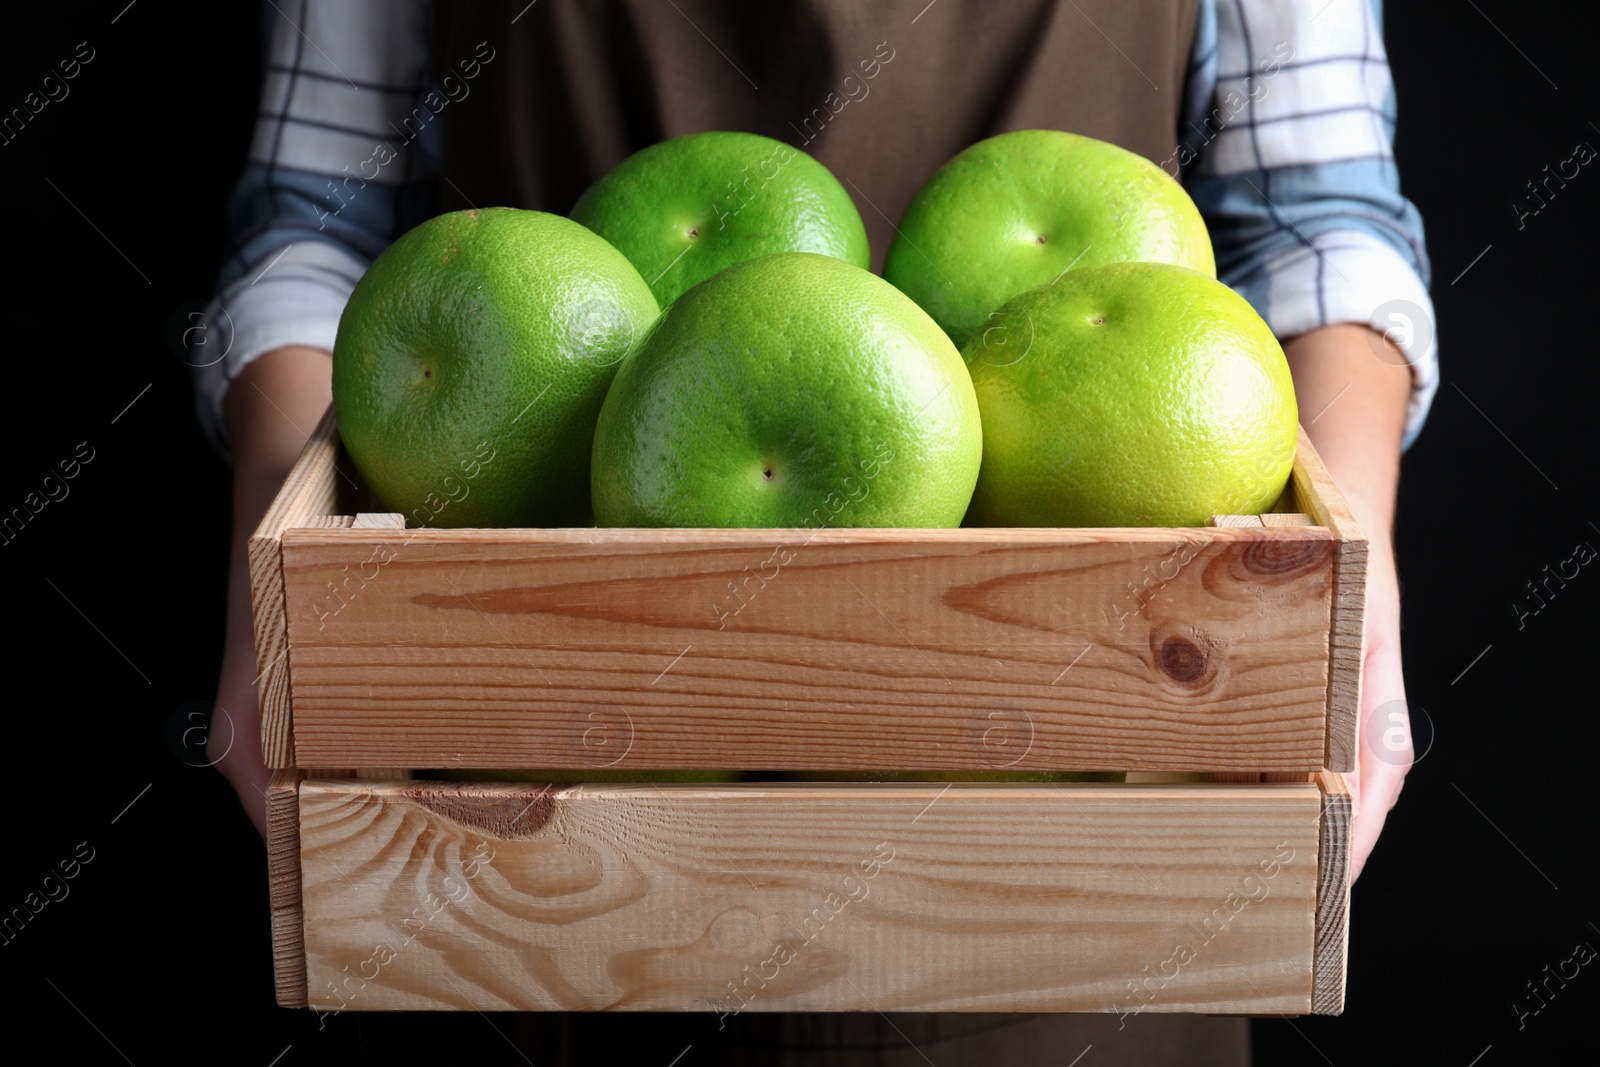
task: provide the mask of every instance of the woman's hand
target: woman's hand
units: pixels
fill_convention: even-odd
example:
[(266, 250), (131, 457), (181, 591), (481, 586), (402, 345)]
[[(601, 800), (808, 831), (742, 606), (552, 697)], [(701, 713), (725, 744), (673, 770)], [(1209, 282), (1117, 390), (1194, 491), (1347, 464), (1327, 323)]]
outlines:
[(1352, 880), (1361, 874), (1413, 760), (1401, 662), (1399, 592), (1392, 542), (1392, 535), (1401, 443), (1412, 378), (1403, 355), (1379, 333), (1362, 325), (1340, 324), (1305, 333), (1284, 345), (1294, 377), (1301, 421), (1370, 543), (1366, 595), (1366, 625), (1356, 770), (1349, 778), (1354, 808)]
[(1367, 586), (1367, 616), (1356, 774), (1350, 781), (1355, 817), (1353, 826), (1352, 881), (1359, 876), (1378, 839), (1389, 810), (1394, 807), (1414, 758), (1402, 671), (1399, 616), (1399, 593), (1392, 550), (1386, 540), (1372, 543)]
[(270, 777), (262, 753), (247, 548), (249, 539), (331, 401), (331, 355), (324, 350), (288, 346), (268, 353), (251, 362), (229, 388), (224, 404), (234, 459), (233, 526), (223, 662), (207, 756), (231, 783), (260, 834), (265, 837), (265, 788)]

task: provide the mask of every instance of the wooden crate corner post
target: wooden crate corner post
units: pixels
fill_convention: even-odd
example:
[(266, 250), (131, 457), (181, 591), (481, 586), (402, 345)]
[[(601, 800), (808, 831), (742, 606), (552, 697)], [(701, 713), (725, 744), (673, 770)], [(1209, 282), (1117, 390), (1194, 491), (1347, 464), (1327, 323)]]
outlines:
[(1300, 509), (1335, 535), (1336, 546), (1330, 639), (1329, 687), (1324, 768), (1334, 772), (1354, 772), (1360, 707), (1369, 542), (1302, 427), (1291, 476)]
[(287, 479), (248, 541), (248, 562), (256, 658), (259, 675), (256, 680), (264, 761), (269, 768), (294, 767), (295, 759), (290, 708), (289, 653), (281, 556), (282, 535), (286, 529), (326, 524), (335, 509), (338, 441), (333, 409), (331, 405), (309, 438)]
[(308, 1005), (300, 844), (299, 787), (305, 773), (295, 769), (275, 770), (265, 795), (267, 831), (269, 886), (275, 983), (278, 1003), (281, 1007), (302, 1008)]
[(1353, 805), (1347, 782), (1342, 774), (1322, 772), (1315, 775), (1322, 797), (1319, 837), (1319, 859), (1315, 951), (1311, 1010), (1314, 1014), (1337, 1015), (1343, 1011), (1347, 968)]

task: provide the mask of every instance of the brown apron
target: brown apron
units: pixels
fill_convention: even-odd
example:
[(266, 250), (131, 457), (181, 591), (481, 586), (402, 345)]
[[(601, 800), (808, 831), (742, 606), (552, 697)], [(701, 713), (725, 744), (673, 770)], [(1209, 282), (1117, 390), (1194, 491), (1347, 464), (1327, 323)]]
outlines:
[[(850, 192), (866, 226), (878, 270), (900, 217), (913, 195), (941, 164), (978, 139), (1015, 129), (1060, 129), (1105, 139), (1159, 162), (1174, 153), (1195, 26), (1196, 0), (796, 0), (784, 4), (745, 0), (440, 0), (436, 5), (432, 55), (441, 76), (462, 61), (492, 55), (444, 124), (440, 210), (507, 205), (565, 214), (588, 185), (629, 154), (658, 141), (699, 130), (730, 129), (764, 134), (803, 149), (828, 166)], [(605, 1062), (627, 1054), (666, 1064), (684, 1048), (683, 1067), (716, 1063), (869, 1065), (1068, 1064), (1089, 1046), (1085, 1064), (1247, 1064), (1248, 1032), (1245, 1020), (1146, 1015), (1121, 1021), (1115, 1016), (969, 1014), (746, 1014), (720, 1029), (715, 1015), (527, 1015), (518, 1021), (518, 1044), (538, 1064)]]
[(1195, 0), (888, 0), (794, 0), (612, 0), (608, 2), (440, 0), (432, 55), (441, 73), (475, 56), (482, 41), (495, 51), (443, 126), (442, 210), (507, 205), (565, 214), (588, 185), (632, 152), (664, 139), (712, 128), (760, 133), (802, 148), (830, 168), (856, 199), (879, 270), (897, 223), (913, 195), (941, 164), (978, 139), (1015, 129), (1060, 129), (1108, 140), (1159, 163), (1174, 154), (1195, 22)]

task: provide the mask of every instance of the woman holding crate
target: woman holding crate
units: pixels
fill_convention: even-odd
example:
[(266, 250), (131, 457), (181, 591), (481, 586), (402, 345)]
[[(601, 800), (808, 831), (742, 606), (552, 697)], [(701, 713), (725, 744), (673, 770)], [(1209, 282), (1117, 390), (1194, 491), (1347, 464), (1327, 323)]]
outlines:
[[(1180, 178), (1208, 220), (1221, 279), (1243, 292), (1285, 343), (1304, 425), (1371, 541), (1361, 736), (1356, 793), (1355, 872), (1366, 862), (1411, 761), (1399, 648), (1399, 603), (1391, 536), (1400, 453), (1419, 431), (1438, 381), (1421, 220), (1400, 192), (1392, 151), (1394, 105), (1376, 0), (1167, 0), (1134, 6), (1109, 0), (977, 2), (904, 0), (872, 6), (810, 0), (767, 11), (707, 2), (589, 6), (569, 0), (522, 4), (303, 0), (268, 7), (269, 53), (255, 140), (231, 210), (235, 235), (207, 321), (228, 324), (227, 356), (196, 374), (200, 417), (234, 460), (234, 545), (227, 649), (217, 701), (236, 721), (238, 740), (218, 762), (261, 829), (260, 793), (267, 776), (259, 750), (245, 542), (329, 401), (330, 353), (342, 305), (368, 263), (397, 235), (438, 211), (499, 203), (564, 213), (588, 184), (629, 153), (655, 141), (700, 129), (745, 129), (800, 145), (856, 188), (878, 267), (897, 218), (926, 177), (967, 144), (1008, 129), (1059, 128), (1108, 140), (1142, 154)], [(533, 1017), (519, 1029), (545, 1053), (592, 1057), (603, 1034), (651, 1042), (653, 1057), (761, 1063), (1041, 1062), (1236, 1063), (1248, 1060), (1245, 1022), (1139, 1012), (1102, 1016), (741, 1014), (722, 1029), (703, 1018)], [(859, 58), (875, 63), (870, 95), (818, 112)]]

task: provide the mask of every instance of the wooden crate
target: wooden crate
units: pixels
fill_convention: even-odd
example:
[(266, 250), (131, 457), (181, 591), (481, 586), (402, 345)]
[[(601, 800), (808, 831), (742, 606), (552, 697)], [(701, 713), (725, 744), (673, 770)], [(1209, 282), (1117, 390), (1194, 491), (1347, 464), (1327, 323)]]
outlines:
[[(1342, 1009), (1350, 804), (1341, 774), (1354, 766), (1366, 544), (1303, 434), (1286, 496), (1270, 516), (1221, 516), (1207, 528), (1066, 530), (439, 530), (376, 512), (339, 447), (330, 411), (250, 543), (265, 754), (277, 773), (268, 803), (279, 1002), (320, 1009), (1193, 1011), (1276, 1015)], [(523, 767), (617, 770), (717, 767), (769, 770), (1134, 770), (1127, 784), (978, 783), (492, 784), (413, 780), (412, 770)], [(1141, 781), (1171, 771), (1211, 771), (1219, 781)]]
[(1353, 769), (1367, 545), (1303, 436), (1281, 515), (1223, 517), (1226, 526), (1182, 529), (731, 530), (403, 529), (403, 516), (359, 513), (353, 470), (338, 449), (331, 417), (324, 421), (250, 545), (266, 758), (269, 766), (735, 768), (1301, 771)]

